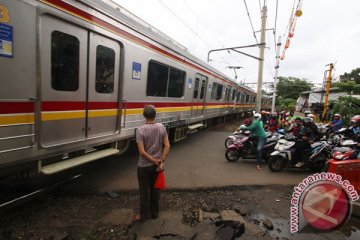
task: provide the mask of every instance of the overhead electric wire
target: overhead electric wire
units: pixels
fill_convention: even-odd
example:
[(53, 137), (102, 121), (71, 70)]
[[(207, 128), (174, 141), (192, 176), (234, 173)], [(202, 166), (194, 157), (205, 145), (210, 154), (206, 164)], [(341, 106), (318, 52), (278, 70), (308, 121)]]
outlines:
[(244, 2), (246, 9), (247, 13), (250, 23), (253, 33), (255, 39), (257, 43), (258, 45), (259, 43), (256, 36), (254, 28), (252, 22), (248, 9), (246, 2), (246, 0), (244, 0)]
[[(213, 47), (207, 42), (198, 35), (186, 22), (173, 11), (165, 4), (161, 1), (163, 0), (158, 0), (164, 7), (180, 21), (185, 26), (196, 36), (211, 49), (213, 49)], [(220, 57), (228, 64), (229, 64), (221, 55)]]
[[(218, 39), (216, 35), (211, 32), (213, 31), (210, 31), (210, 29), (204, 21), (202, 21), (202, 20), (192, 8), (186, 1), (183, 1), (187, 7), (192, 13), (199, 21), (205, 28), (215, 39), (220, 45), (224, 47), (225, 45)], [(240, 62), (232, 55), (231, 56), (236, 62)]]

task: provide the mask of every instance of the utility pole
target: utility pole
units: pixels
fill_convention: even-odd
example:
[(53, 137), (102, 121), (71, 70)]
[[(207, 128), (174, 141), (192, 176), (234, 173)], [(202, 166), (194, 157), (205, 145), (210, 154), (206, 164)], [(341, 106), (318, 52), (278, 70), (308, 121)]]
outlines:
[(280, 57), (279, 54), (280, 54), (281, 42), (281, 35), (280, 37), (279, 35), (277, 44), (276, 61), (275, 71), (274, 82), (274, 89), (272, 101), (272, 105), (271, 112), (275, 112), (275, 108), (276, 96), (277, 91), (278, 73)]
[(264, 55), (265, 45), (265, 37), (266, 23), (267, 11), (267, 7), (264, 5), (262, 9), (262, 13), (261, 20), (262, 18), (261, 29), (260, 44), (262, 44), (260, 47), (259, 58), (258, 79), (257, 91), (256, 106), (256, 111), (260, 113), (261, 107), (262, 88), (263, 74)]
[(326, 93), (325, 97), (324, 108), (322, 116), (322, 119), (324, 119), (327, 111), (327, 107), (329, 94), (329, 90), (331, 85), (331, 80), (333, 65), (334, 64), (330, 63), (330, 68), (328, 74), (326, 89)]

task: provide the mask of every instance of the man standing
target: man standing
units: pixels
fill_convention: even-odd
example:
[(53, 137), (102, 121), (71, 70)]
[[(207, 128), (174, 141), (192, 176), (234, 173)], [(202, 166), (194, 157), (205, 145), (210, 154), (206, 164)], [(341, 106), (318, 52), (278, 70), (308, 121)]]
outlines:
[(137, 176), (139, 185), (140, 205), (140, 215), (135, 215), (134, 220), (139, 221), (143, 221), (150, 218), (157, 218), (159, 215), (159, 207), (160, 191), (154, 188), (158, 170), (162, 170), (170, 148), (170, 145), (166, 129), (162, 123), (156, 123), (155, 119), (156, 115), (156, 110), (154, 106), (150, 105), (146, 105), (143, 111), (143, 115), (146, 120), (145, 125), (144, 125), (136, 129), (136, 139), (138, 150), (140, 155), (138, 163)]
[(249, 127), (245, 127), (241, 126), (240, 129), (243, 130), (249, 130), (255, 135), (253, 136), (257, 138), (257, 149), (256, 153), (257, 159), (257, 164), (256, 168), (257, 170), (261, 170), (262, 152), (262, 150), (267, 140), (265, 132), (261, 121), (260, 120), (261, 116), (259, 113), (255, 113), (253, 117), (254, 118), (251, 125)]

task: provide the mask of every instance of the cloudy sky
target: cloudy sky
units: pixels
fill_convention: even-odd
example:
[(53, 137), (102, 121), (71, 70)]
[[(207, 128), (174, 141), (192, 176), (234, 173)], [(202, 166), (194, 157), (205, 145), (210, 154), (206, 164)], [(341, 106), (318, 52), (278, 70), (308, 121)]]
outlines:
[[(302, 0), (302, 16), (298, 17), (294, 34), (284, 60), (280, 61), (279, 76), (305, 78), (314, 83), (323, 82), (324, 71), (328, 69), (325, 65), (335, 63), (334, 77), (338, 76), (360, 66), (360, 0)], [(245, 6), (244, 0), (123, 0), (114, 0), (115, 2), (169, 36), (187, 48), (189, 52), (207, 62), (207, 55), (210, 50), (226, 47), (232, 47), (248, 45), (256, 43)], [(274, 40), (281, 36), (283, 44), (281, 50), (288, 35), (288, 27), (292, 9), (297, 6), (299, 0), (278, 0), (278, 5), (275, 37), (272, 30), (266, 32), (266, 44), (263, 82), (273, 82), (276, 50)], [(226, 66), (240, 66), (244, 69), (237, 70), (238, 80), (249, 82), (257, 82), (258, 74), (258, 61), (243, 55), (233, 52), (229, 53), (224, 51), (220, 53), (212, 53), (210, 64), (234, 79), (234, 72)], [(260, 8), (266, 3), (268, 9), (267, 20), (267, 28), (271, 30), (275, 27), (276, 0), (246, 0), (250, 17), (255, 31), (260, 30), (261, 22), (261, 13)], [(249, 48), (241, 50), (255, 56), (259, 56), (259, 48)], [(256, 33), (258, 42), (260, 42), (260, 33)]]

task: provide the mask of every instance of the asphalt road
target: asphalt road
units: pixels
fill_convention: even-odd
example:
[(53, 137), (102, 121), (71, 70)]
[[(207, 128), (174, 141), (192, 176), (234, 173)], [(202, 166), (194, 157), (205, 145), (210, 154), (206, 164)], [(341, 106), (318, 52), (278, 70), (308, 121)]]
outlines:
[[(260, 172), (255, 169), (255, 159), (245, 159), (232, 163), (227, 161), (224, 155), (225, 152), (224, 141), (227, 136), (232, 133), (231, 128), (227, 127), (201, 131), (180, 142), (173, 144), (171, 148), (165, 168), (166, 184), (166, 189), (188, 189), (230, 186), (279, 184), (296, 185), (312, 172), (296, 169), (287, 169), (283, 172), (279, 173), (272, 173), (265, 164)], [(102, 193), (110, 191), (118, 192), (121, 191), (137, 190), (138, 186), (136, 174), (138, 156), (135, 145), (128, 152), (121, 156), (117, 156), (101, 165), (98, 162), (96, 169), (93, 169), (71, 184), (75, 188), (80, 191), (89, 191), (95, 193)]]

